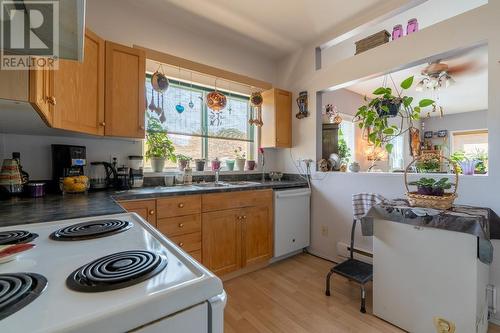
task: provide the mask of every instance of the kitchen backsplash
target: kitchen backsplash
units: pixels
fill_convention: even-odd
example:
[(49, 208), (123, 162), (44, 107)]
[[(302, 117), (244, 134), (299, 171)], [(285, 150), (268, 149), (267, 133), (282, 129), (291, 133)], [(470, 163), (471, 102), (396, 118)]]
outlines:
[(86, 147), (88, 162), (95, 161), (111, 161), (111, 157), (117, 157), (119, 164), (127, 163), (127, 159), (129, 155), (142, 155), (142, 141), (140, 140), (99, 138), (95, 137), (80, 137), (49, 136), (29, 135), (5, 134), (0, 133), (0, 157), (2, 160), (6, 158), (11, 158), (12, 152), (16, 151), (21, 153), (21, 159), (24, 169), (30, 174), (30, 178), (36, 180), (46, 180), (51, 179), (52, 175), (51, 154), (51, 144), (81, 145)]

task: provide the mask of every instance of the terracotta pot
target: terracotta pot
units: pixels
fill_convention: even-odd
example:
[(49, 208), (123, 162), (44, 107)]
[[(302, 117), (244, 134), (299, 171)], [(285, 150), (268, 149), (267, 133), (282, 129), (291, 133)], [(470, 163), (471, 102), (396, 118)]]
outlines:
[(256, 165), (256, 162), (253, 160), (248, 160), (246, 166), (247, 164), (247, 170), (254, 170)]

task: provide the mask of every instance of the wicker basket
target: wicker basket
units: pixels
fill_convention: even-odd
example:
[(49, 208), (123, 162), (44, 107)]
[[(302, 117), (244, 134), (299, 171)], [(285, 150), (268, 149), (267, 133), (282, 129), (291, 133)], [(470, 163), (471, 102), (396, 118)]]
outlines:
[[(444, 156), (437, 154), (422, 154), (422, 155), (415, 157), (411, 163), (407, 167), (405, 171), (404, 176), (405, 186), (407, 190), (407, 198), (411, 206), (418, 207), (431, 208), (443, 210), (446, 210), (451, 208), (455, 199), (457, 198), (458, 180), (459, 180), (458, 173), (458, 169), (455, 163), (448, 158)], [(455, 172), (455, 178), (454, 191), (451, 193), (446, 193), (442, 196), (426, 195), (420, 194), (417, 192), (411, 192), (409, 188), (408, 181), (408, 172), (412, 165), (416, 162), (420, 160), (433, 159), (437, 159), (444, 159), (450, 162)]]

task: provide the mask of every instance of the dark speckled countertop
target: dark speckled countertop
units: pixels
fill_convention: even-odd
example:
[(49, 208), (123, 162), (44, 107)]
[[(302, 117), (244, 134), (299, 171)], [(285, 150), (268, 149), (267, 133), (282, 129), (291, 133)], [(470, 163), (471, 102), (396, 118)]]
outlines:
[(89, 192), (88, 194), (69, 194), (65, 195), (49, 194), (42, 198), (14, 198), (0, 202), (0, 227), (20, 224), (44, 222), (75, 218), (121, 213), (126, 212), (116, 201), (135, 200), (169, 196), (250, 190), (265, 189), (282, 189), (308, 186), (306, 180), (286, 180), (278, 182), (267, 181), (263, 183), (246, 185), (234, 185), (226, 187), (210, 188), (201, 188), (193, 186), (153, 187), (148, 187), (126, 191)]

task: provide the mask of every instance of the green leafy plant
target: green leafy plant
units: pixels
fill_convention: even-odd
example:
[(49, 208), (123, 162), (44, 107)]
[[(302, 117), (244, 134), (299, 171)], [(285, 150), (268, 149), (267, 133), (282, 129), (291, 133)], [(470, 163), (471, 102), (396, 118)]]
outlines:
[(342, 163), (348, 163), (351, 156), (351, 151), (347, 144), (342, 131), (343, 130), (339, 129), (338, 136), (338, 154), (341, 159)]
[(177, 154), (176, 157), (177, 161), (191, 161), (192, 159), (192, 158), (186, 155), (181, 154)]
[[(366, 104), (359, 107), (355, 117), (359, 127), (367, 132), (368, 140), (376, 147), (384, 147), (390, 154), (394, 146), (391, 142), (395, 137), (403, 134), (413, 127), (413, 121), (420, 119), (421, 110), (435, 104), (431, 99), (421, 99), (416, 106), (412, 105), (413, 101), (413, 97), (402, 95), (404, 91), (410, 89), (414, 80), (413, 75), (400, 83), (401, 92), (396, 89), (396, 95), (394, 95), (392, 89), (388, 87), (379, 87), (372, 92), (376, 97), (370, 101), (365, 97)], [(394, 112), (400, 121), (400, 126), (389, 124), (389, 119)]]
[(488, 169), (488, 153), (480, 149), (478, 149), (473, 153), (468, 154), (461, 150), (457, 151), (450, 155), (450, 160), (456, 164), (458, 169), (459, 173), (462, 173), (462, 170), (460, 166), (460, 162), (467, 161), (471, 161), (475, 160), (477, 163), (475, 169), (475, 173), (482, 174), (487, 173)]
[(156, 118), (149, 116), (148, 120), (146, 136), (146, 143), (147, 149), (144, 156), (148, 159), (155, 158), (164, 158), (176, 163), (175, 148), (172, 142), (169, 138), (167, 132), (163, 128), (160, 121)]
[(442, 196), (445, 190), (450, 189), (454, 184), (450, 182), (449, 178), (444, 177), (437, 181), (435, 179), (422, 177), (419, 180), (408, 183), (408, 185), (417, 186), (419, 194), (430, 195)]
[(432, 158), (428, 159), (417, 162), (416, 166), (418, 171), (421, 172), (436, 172), (440, 170), (440, 162), (438, 158)]
[(234, 150), (236, 160), (237, 159), (244, 159), (246, 158), (246, 154), (243, 150), (242, 147), (238, 147), (238, 148)]

